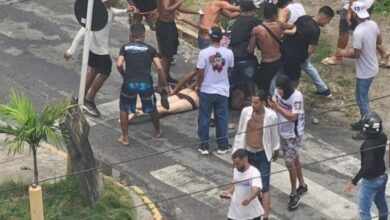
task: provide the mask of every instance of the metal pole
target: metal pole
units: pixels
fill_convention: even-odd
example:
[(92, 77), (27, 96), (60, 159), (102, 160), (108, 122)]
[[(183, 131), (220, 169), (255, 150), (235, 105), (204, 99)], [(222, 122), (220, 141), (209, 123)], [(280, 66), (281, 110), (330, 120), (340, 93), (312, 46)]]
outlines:
[(84, 104), (85, 88), (86, 79), (88, 63), (89, 55), (91, 27), (92, 20), (93, 8), (94, 0), (88, 0), (87, 11), (85, 30), (86, 29), (84, 40), (83, 54), (82, 63), (81, 73), (80, 86), (78, 100), (78, 104), (82, 105)]

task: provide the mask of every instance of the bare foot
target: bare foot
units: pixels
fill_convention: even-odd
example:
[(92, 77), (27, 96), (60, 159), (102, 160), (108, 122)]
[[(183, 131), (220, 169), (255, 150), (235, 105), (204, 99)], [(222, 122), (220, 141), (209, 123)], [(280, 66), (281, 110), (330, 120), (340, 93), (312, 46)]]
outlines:
[(127, 140), (125, 140), (124, 136), (120, 136), (118, 139), (118, 142), (125, 146), (128, 146), (129, 145), (129, 141)]
[(135, 113), (131, 113), (128, 115), (128, 119), (129, 121), (137, 116), (137, 114)]
[(390, 53), (386, 53), (386, 54), (385, 56), (381, 58), (380, 67), (388, 67), (389, 63)]
[(162, 136), (162, 130), (160, 129), (158, 130), (156, 130), (154, 136), (156, 138), (161, 138)]

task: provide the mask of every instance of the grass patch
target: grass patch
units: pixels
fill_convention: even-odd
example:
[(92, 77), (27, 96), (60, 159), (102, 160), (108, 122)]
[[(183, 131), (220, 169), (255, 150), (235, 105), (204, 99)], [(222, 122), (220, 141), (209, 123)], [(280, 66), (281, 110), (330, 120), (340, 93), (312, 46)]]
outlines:
[[(134, 209), (130, 209), (133, 205), (132, 201), (127, 192), (116, 184), (114, 180), (106, 178), (103, 179), (104, 186), (99, 199), (93, 208), (86, 207), (84, 204), (79, 190), (77, 181), (73, 178), (68, 178), (52, 184), (42, 184), (44, 203), (44, 209), (45, 219), (54, 219), (68, 220), (80, 219), (90, 217), (95, 220), (109, 220), (136, 219)], [(15, 190), (3, 192), (0, 193), (0, 219), (14, 220), (18, 219), (30, 219), (28, 193), (28, 189), (21, 188)], [(0, 185), (0, 189), (16, 186), (19, 184), (13, 183), (4, 183)]]
[(390, 1), (388, 0), (377, 0), (375, 3), (374, 7), (374, 11), (376, 12), (383, 13), (387, 14), (390, 13)]
[(320, 62), (321, 60), (330, 55), (332, 51), (331, 50), (331, 44), (329, 41), (322, 37), (320, 37), (319, 41), (314, 54), (311, 57), (311, 61), (314, 63)]

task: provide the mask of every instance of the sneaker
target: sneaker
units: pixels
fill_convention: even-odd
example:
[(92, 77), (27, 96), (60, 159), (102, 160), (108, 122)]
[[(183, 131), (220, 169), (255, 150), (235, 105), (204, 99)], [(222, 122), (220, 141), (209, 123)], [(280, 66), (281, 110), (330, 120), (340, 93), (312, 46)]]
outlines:
[(362, 125), (360, 121), (353, 123), (351, 123), (351, 129), (355, 131), (359, 131), (362, 130)]
[(232, 151), (232, 145), (229, 144), (227, 148), (222, 148), (218, 149), (217, 153), (222, 155), (227, 153), (231, 151)]
[(308, 191), (308, 188), (306, 183), (306, 187), (304, 187), (301, 185), (298, 187), (296, 191), (297, 191), (297, 195), (301, 196), (300, 197)]
[(299, 206), (300, 202), (300, 196), (297, 194), (293, 195), (295, 194), (291, 194), (289, 198), (288, 207), (291, 210), (295, 209)]
[(95, 104), (96, 103), (86, 100), (84, 100), (84, 103), (83, 108), (86, 112), (92, 116), (97, 117), (101, 116), (100, 115), (100, 113)]
[(361, 132), (354, 134), (352, 137), (352, 139), (357, 140), (366, 140), (367, 139), (367, 135), (362, 132)]
[(208, 147), (201, 146), (198, 150), (202, 155), (209, 155), (209, 152)]
[(313, 95), (319, 96), (323, 96), (328, 98), (332, 97), (332, 94), (329, 89), (326, 90), (322, 92), (318, 91), (313, 92)]

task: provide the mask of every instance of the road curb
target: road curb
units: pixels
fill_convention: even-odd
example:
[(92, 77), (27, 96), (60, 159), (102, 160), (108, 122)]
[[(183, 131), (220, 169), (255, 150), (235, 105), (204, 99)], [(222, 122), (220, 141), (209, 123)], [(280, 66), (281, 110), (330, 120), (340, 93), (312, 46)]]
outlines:
[[(150, 210), (150, 214), (152, 215), (153, 219), (154, 220), (163, 220), (162, 216), (156, 205), (150, 199), (140, 187), (133, 185), (129, 187), (124, 185), (119, 182), (117, 178), (115, 178), (115, 174), (121, 172), (111, 167), (111, 172), (108, 172), (112, 175), (105, 175), (106, 177), (111, 178), (115, 181), (117, 185), (123, 187), (123, 188), (131, 190), (142, 200), (144, 205)], [(42, 142), (41, 141), (40, 146), (57, 155), (64, 158), (67, 158), (67, 153), (50, 144), (46, 142)]]

